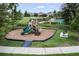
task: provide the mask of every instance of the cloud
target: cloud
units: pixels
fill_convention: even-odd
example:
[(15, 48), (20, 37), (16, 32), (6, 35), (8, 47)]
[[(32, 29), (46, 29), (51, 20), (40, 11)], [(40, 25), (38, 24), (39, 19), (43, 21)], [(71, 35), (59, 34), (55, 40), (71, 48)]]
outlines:
[(37, 8), (38, 8), (42, 9), (46, 7), (44, 6), (37, 6)]
[(41, 9), (44, 9), (46, 7), (44, 6), (38, 6), (32, 9), (29, 10)]

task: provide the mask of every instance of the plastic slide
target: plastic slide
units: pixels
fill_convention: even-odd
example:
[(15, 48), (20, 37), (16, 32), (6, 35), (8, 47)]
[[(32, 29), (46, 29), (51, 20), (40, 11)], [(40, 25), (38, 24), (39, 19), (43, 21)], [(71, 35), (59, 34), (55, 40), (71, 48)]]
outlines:
[(23, 35), (26, 33), (29, 34), (27, 33), (31, 32), (31, 28), (28, 24), (23, 30), (24, 31), (20, 34)]

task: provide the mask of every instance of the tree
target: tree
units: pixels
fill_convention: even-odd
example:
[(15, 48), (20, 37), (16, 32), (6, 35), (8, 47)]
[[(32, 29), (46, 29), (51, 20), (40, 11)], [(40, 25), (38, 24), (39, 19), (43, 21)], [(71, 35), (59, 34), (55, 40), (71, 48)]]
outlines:
[(7, 6), (8, 8), (7, 4), (1, 3), (0, 4), (0, 26), (1, 28), (4, 24), (5, 21), (6, 23), (6, 18), (8, 14), (8, 10)]
[(11, 12), (11, 17), (12, 19), (16, 19), (15, 15), (17, 11), (17, 8), (18, 4), (16, 3), (9, 3), (8, 6), (8, 8)]
[[(69, 27), (71, 30), (75, 30), (79, 35), (79, 3), (67, 3), (65, 4), (64, 4), (62, 8), (63, 12), (63, 17), (65, 20), (65, 24), (69, 25)], [(78, 37), (78, 39), (79, 39), (79, 38)]]
[(62, 18), (62, 11), (58, 11), (54, 10), (53, 13), (52, 17), (53, 15), (53, 18)]
[(9, 30), (8, 27), (8, 25), (6, 25), (10, 23), (8, 23), (9, 21), (9, 14), (8, 9), (9, 11), (8, 6), (8, 4), (6, 3), (0, 3), (0, 38), (2, 38), (3, 39), (6, 32), (7, 34), (7, 30)]
[(26, 11), (25, 10), (24, 17), (29, 17), (31, 15)]
[(53, 15), (54, 18), (57, 18), (57, 15), (56, 10), (54, 10)]
[(17, 19), (16, 15), (17, 11), (17, 8), (18, 4), (16, 3), (8, 3), (8, 9), (11, 11), (10, 16), (11, 20), (12, 18), (13, 28), (15, 27), (15, 22)]
[(38, 14), (36, 13), (33, 15), (36, 17), (38, 17)]
[(76, 12), (79, 6), (79, 4), (75, 3), (65, 3), (67, 4), (63, 4), (62, 8), (63, 14), (62, 15), (65, 20), (66, 25), (67, 24), (71, 23), (70, 20), (71, 22), (76, 15)]
[[(2, 21), (6, 19), (7, 19), (7, 15), (9, 19), (10, 17), (12, 22), (10, 23), (13, 25), (13, 29), (14, 28), (16, 21), (16, 20), (21, 19), (22, 14), (21, 11), (17, 11), (18, 4), (16, 3), (2, 3), (1, 5), (0, 3), (1, 10), (1, 14), (0, 12), (1, 16), (0, 18), (3, 18), (1, 17), (6, 18), (2, 20)], [(6, 23), (6, 22), (2, 23), (4, 22), (0, 23), (2, 24)], [(6, 20), (8, 21), (10, 19)], [(2, 25), (1, 24), (1, 26), (2, 26)]]
[(46, 17), (48, 15), (46, 14), (43, 14), (39, 16), (43, 17)]
[(24, 16), (25, 18), (27, 15), (27, 11), (25, 11)]
[(57, 12), (56, 15), (57, 13), (57, 18), (62, 18), (62, 11), (57, 11)]
[(22, 14), (20, 10), (18, 11), (16, 11), (15, 18), (16, 16), (16, 20), (21, 20), (22, 18)]

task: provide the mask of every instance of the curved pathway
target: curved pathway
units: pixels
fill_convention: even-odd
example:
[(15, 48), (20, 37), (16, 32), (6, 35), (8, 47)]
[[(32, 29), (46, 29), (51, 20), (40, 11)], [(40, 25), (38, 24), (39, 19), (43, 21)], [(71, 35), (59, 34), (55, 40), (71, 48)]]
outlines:
[(0, 46), (0, 53), (8, 53), (21, 54), (40, 54), (38, 55), (43, 54), (41, 55), (50, 54), (57, 54), (70, 53), (79, 53), (79, 46), (75, 46), (67, 47), (60, 47), (46, 48), (39, 48), (25, 47), (10, 47), (4, 46)]

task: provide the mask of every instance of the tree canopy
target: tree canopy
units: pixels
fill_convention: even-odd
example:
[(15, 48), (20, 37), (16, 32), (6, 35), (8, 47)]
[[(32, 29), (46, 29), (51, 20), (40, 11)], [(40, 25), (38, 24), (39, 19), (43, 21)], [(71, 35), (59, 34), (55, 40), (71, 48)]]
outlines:
[[(22, 15), (21, 11), (19, 11), (21, 10), (17, 11), (18, 4), (16, 3), (0, 3), (0, 27), (3, 26), (6, 22), (8, 25), (7, 21), (8, 23), (10, 21), (9, 18), (13, 21), (11, 21), (12, 23), (14, 26), (15, 22), (15, 21), (21, 19)], [(8, 19), (7, 19), (7, 18), (8, 18)]]
[(24, 17), (29, 17), (31, 15), (26, 11), (25, 10)]
[(62, 8), (63, 14), (62, 13), (64, 20), (65, 18), (65, 24), (69, 25), (70, 29), (74, 30), (79, 31), (79, 3), (65, 3), (67, 4), (63, 4)]

